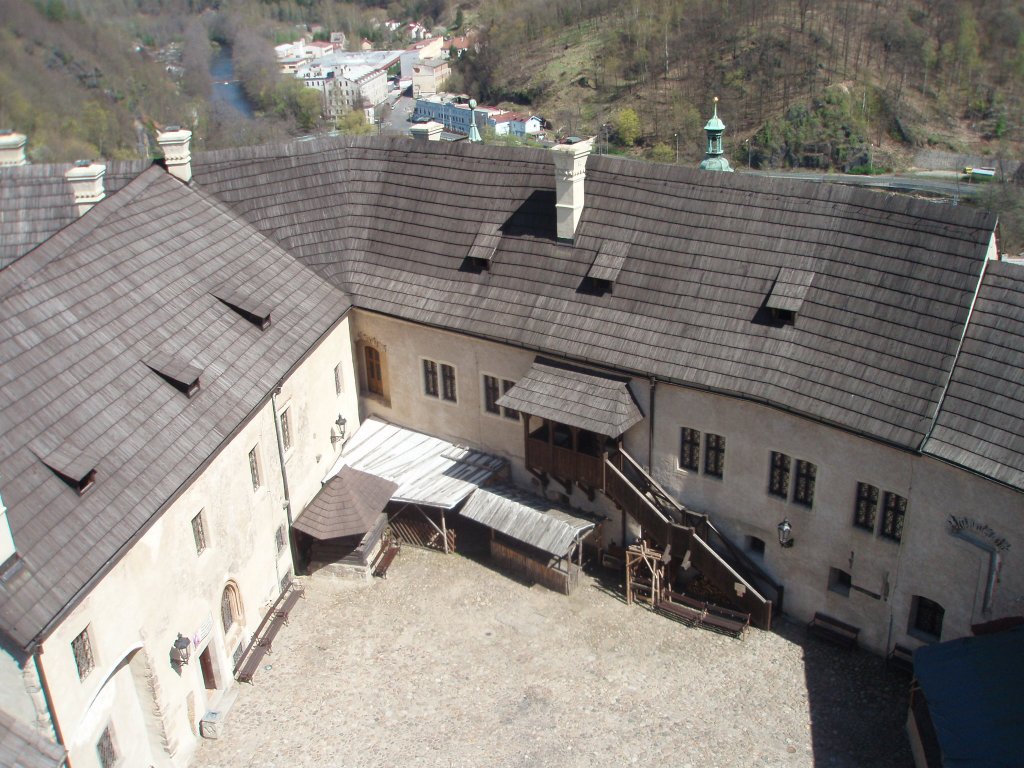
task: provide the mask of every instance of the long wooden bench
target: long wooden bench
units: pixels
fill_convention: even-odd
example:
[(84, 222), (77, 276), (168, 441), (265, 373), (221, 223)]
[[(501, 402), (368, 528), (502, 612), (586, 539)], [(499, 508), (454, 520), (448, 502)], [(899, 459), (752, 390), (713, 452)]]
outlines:
[(655, 608), (664, 614), (692, 626), (699, 626), (740, 638), (751, 620), (749, 615), (699, 600), (683, 594), (670, 591), (665, 591), (665, 598), (658, 600)]
[(304, 590), (301, 585), (293, 581), (279, 597), (276, 602), (266, 614), (257, 628), (235, 671), (237, 681), (251, 683), (266, 654), (272, 653), (272, 644), (281, 626), (287, 624), (290, 613), (299, 599), (304, 597)]
[(708, 603), (707, 612), (703, 618), (702, 623), (724, 633), (737, 637), (741, 636), (750, 622), (750, 615)]
[(672, 618), (690, 626), (697, 624), (702, 620), (706, 612), (706, 605), (701, 602), (687, 596), (668, 591), (666, 595), (668, 599), (659, 599), (655, 607), (660, 612)]
[(819, 611), (807, 625), (808, 632), (822, 639), (845, 648), (851, 649), (857, 646), (860, 629), (854, 626), (838, 620)]

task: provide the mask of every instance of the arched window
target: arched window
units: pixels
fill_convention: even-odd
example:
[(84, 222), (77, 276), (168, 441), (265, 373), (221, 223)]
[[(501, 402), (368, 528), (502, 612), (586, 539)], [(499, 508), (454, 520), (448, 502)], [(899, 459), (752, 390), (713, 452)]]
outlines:
[(222, 594), (221, 607), (221, 616), (224, 631), (226, 635), (230, 629), (240, 617), (240, 605), (237, 590), (232, 584), (228, 584), (225, 588)]

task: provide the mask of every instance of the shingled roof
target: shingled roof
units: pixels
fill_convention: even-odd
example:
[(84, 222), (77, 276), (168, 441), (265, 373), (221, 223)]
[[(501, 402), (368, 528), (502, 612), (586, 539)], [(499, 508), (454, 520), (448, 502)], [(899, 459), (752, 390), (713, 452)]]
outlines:
[[(0, 270), (76, 219), (73, 192), (65, 177), (72, 164), (32, 165), (0, 169)], [(149, 161), (119, 161), (108, 164), (104, 180), (105, 194), (110, 195), (122, 188), (150, 165)]]
[(983, 278), (959, 356), (934, 428), (923, 448), (924, 452), (1024, 490), (1024, 347), (1024, 267), (990, 261)]
[[(550, 152), (487, 146), (453, 146), (438, 142), (346, 138), (295, 145), (236, 150), (194, 156), (194, 178), (308, 265), (347, 291), (360, 308), (521, 346), (548, 354), (755, 400), (917, 451), (931, 424), (951, 367), (994, 227), (995, 215), (836, 185), (712, 173), (599, 156), (588, 158), (585, 206), (573, 246), (556, 242), (554, 222), (554, 168)], [(618, 266), (613, 292), (600, 295), (580, 289), (607, 242), (628, 244), (628, 257)], [(800, 311), (793, 326), (774, 322), (766, 303), (780, 275), (799, 275)], [(498, 224), (502, 237), (485, 271), (462, 270), (482, 224)]]
[[(3, 496), (23, 568), (0, 588), (0, 628), (26, 648), (83, 595), (92, 581), (106, 571), (269, 396), (271, 391), (342, 317), (350, 305), (346, 297), (210, 197), (183, 184), (155, 166), (0, 272), (0, 395), (0, 465), (3, 469)], [(227, 283), (274, 307), (274, 323), (263, 331), (218, 300), (211, 292)], [(201, 389), (189, 398), (145, 363), (163, 354), (203, 372)], [(84, 465), (75, 450), (87, 450), (95, 481), (81, 496), (44, 461), (47, 455), (78, 472)]]
[(398, 486), (396, 482), (344, 465), (337, 475), (327, 481), (294, 522), (293, 527), (320, 540), (326, 540), (365, 534), (384, 510)]

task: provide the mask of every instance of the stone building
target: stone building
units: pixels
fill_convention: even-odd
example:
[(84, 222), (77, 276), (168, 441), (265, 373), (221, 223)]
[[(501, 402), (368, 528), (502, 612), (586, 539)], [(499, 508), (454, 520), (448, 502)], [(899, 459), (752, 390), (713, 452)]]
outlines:
[[(109, 748), (133, 764), (184, 765), (195, 746), (199, 721), (231, 687), (232, 658), (278, 598), (293, 566), (286, 528), (311, 501), (357, 425), (371, 417), (506, 459), (512, 484), (606, 519), (600, 546), (610, 551), (640, 538), (692, 543), (671, 555), (686, 564), (700, 553), (729, 560), (738, 599), (759, 601), (763, 626), (780, 610), (801, 621), (822, 612), (859, 629), (859, 644), (878, 653), (969, 635), (973, 624), (1022, 613), (1024, 572), (1017, 553), (1024, 505), (1024, 288), (1019, 267), (998, 261), (994, 215), (852, 188), (637, 163), (591, 154), (589, 141), (540, 150), (373, 137), (344, 138), (189, 155), (170, 143), (166, 168), (110, 163), (102, 195), (77, 217), (66, 166), (2, 170), (6, 267), (0, 271), (3, 412), (0, 484), (14, 547), (0, 574), (5, 709), (66, 747), (76, 766), (102, 765)], [(186, 666), (170, 662), (179, 634), (192, 655)], [(660, 492), (672, 513), (643, 511)]]

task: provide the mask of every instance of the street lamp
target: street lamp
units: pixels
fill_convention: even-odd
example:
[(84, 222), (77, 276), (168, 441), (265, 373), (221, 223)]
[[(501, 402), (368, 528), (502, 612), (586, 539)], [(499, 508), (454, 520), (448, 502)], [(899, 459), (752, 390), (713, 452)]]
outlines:
[(791, 535), (792, 527), (787, 517), (778, 526), (778, 535), (780, 547), (789, 548), (793, 546), (794, 540)]
[(675, 163), (678, 164), (679, 158), (678, 134), (679, 133), (674, 133), (675, 147)]
[(750, 140), (749, 138), (744, 141), (748, 151), (748, 161), (747, 165), (749, 170), (751, 167), (751, 147)]

